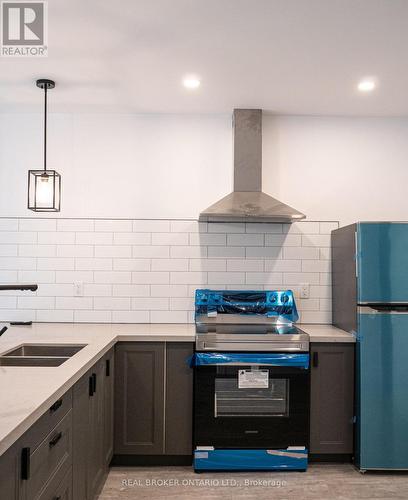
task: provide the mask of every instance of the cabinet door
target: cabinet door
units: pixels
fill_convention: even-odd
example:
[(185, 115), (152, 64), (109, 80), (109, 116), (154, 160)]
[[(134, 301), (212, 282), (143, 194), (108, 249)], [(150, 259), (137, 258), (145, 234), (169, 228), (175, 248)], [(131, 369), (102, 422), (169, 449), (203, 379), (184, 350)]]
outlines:
[(193, 387), (193, 370), (187, 365), (187, 359), (192, 355), (194, 347), (193, 343), (184, 343), (175, 342), (166, 344), (166, 390), (165, 413), (165, 453), (169, 455), (192, 455), (192, 409)]
[(157, 455), (164, 453), (164, 359), (165, 347), (163, 342), (148, 342), (128, 343), (124, 342), (116, 345), (115, 403), (115, 440), (114, 444), (115, 454), (126, 454)]
[(103, 448), (104, 434), (104, 390), (105, 368), (104, 360), (102, 359), (95, 365), (91, 371), (91, 376), (93, 380), (93, 394), (90, 399), (89, 414), (89, 423), (90, 427), (89, 432), (90, 440), (89, 440), (87, 473), (88, 499), (94, 499), (98, 493), (104, 477), (105, 471)]
[(317, 454), (351, 454), (353, 450), (354, 385), (354, 344), (348, 343), (311, 343), (311, 418), (310, 441), (310, 452)]
[(91, 394), (90, 387), (92, 383), (90, 371), (77, 382), (73, 388), (73, 483), (73, 497), (76, 500), (87, 500), (87, 487), (88, 475), (87, 471), (88, 463), (88, 452), (90, 441), (90, 406)]
[(104, 358), (105, 369), (104, 378), (105, 376), (104, 385), (104, 438), (103, 445), (104, 463), (107, 469), (108, 468), (113, 455), (113, 437), (114, 431), (113, 427), (114, 423), (114, 359), (114, 351), (112, 348)]
[(14, 445), (0, 457), (0, 499), (14, 500), (18, 500), (19, 496), (19, 486), (20, 482), (19, 478), (20, 462), (20, 454), (18, 445)]

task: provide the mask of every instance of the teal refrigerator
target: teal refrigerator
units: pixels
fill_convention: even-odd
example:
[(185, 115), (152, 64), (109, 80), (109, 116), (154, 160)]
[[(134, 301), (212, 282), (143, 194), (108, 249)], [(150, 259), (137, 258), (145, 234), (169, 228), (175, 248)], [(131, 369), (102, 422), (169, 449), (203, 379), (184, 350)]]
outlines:
[(372, 470), (408, 470), (408, 223), (398, 222), (361, 222), (332, 231), (333, 325), (351, 332), (356, 338), (355, 458), (355, 464), (361, 471)]

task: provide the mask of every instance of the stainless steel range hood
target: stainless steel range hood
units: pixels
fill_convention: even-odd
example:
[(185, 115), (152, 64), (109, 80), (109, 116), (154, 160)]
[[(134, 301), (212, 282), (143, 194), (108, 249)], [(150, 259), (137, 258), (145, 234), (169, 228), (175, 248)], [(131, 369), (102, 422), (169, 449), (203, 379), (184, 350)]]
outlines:
[(280, 222), (291, 223), (305, 218), (304, 214), (262, 192), (262, 110), (254, 109), (235, 109), (233, 115), (234, 165), (234, 191), (209, 207), (200, 214), (200, 220), (222, 222)]

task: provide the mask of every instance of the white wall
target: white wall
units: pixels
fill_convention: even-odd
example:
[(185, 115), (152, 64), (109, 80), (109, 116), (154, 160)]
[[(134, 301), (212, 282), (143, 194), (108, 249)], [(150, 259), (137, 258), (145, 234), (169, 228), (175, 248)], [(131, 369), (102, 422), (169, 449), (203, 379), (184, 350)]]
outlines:
[[(188, 218), (195, 218), (201, 210), (231, 190), (232, 178), (231, 118), (225, 115), (167, 115), (61, 114), (50, 116), (49, 141), (49, 166), (57, 169), (63, 175), (63, 193), (61, 217)], [(406, 191), (408, 176), (408, 118), (275, 117), (264, 115), (264, 188), (269, 193), (305, 212), (309, 220), (339, 220), (342, 225), (356, 220), (407, 220)], [(26, 178), (28, 169), (42, 167), (42, 115), (4, 114), (0, 116), (0, 216), (36, 216), (26, 209)]]

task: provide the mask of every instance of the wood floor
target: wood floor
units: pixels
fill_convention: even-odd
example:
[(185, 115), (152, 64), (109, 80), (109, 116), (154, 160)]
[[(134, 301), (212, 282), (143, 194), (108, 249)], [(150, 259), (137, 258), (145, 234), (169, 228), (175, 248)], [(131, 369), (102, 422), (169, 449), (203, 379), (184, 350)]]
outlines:
[(349, 464), (311, 464), (307, 472), (253, 473), (207, 473), (195, 474), (190, 467), (158, 467), (112, 468), (101, 494), (98, 500), (129, 499), (164, 499), (169, 500), (190, 499), (213, 500), (217, 499), (228, 500), (244, 499), (253, 500), (273, 499), (282, 500), (317, 500), (408, 499), (408, 473), (391, 473), (369, 472), (361, 474)]

